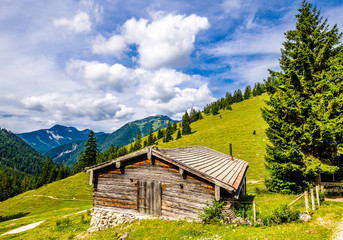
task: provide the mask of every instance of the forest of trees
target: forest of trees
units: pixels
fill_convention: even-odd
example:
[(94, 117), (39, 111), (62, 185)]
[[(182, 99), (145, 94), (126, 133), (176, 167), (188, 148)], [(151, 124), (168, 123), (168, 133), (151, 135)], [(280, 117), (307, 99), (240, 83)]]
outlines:
[(46, 184), (69, 176), (71, 172), (70, 168), (63, 163), (62, 166), (53, 163), (51, 157), (44, 158), (41, 154), (29, 145), (22, 139), (6, 129), (0, 129), (0, 168), (1, 166), (0, 175), (0, 202), (28, 190), (35, 189)]

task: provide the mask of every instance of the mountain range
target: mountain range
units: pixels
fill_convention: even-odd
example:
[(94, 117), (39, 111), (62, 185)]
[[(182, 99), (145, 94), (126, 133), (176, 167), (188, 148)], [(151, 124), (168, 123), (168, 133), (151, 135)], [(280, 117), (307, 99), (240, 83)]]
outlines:
[[(18, 134), (21, 137), (34, 148), (43, 153), (44, 156), (50, 156), (54, 162), (61, 164), (64, 160), (68, 166), (72, 167), (74, 163), (78, 160), (80, 154), (83, 150), (90, 130), (88, 129), (80, 131), (73, 127), (67, 127), (59, 125), (56, 125), (49, 129), (44, 129), (26, 133)], [(119, 147), (124, 146), (136, 140), (138, 130), (140, 130), (142, 136), (148, 135), (151, 127), (155, 131), (167, 127), (169, 120), (172, 124), (175, 121), (167, 116), (161, 115), (157, 115), (134, 121), (126, 124), (117, 130), (111, 133), (96, 133), (95, 138), (96, 138), (99, 151), (103, 151), (109, 148), (112, 143), (114, 146), (118, 145)]]
[[(42, 154), (56, 147), (73, 142), (79, 140), (83, 140), (87, 139), (87, 137), (90, 131), (91, 130), (87, 129), (80, 131), (74, 127), (67, 127), (60, 125), (56, 125), (49, 129), (43, 129), (31, 132), (16, 134), (20, 137)], [(97, 133), (95, 134), (98, 135), (103, 134), (103, 132)]]

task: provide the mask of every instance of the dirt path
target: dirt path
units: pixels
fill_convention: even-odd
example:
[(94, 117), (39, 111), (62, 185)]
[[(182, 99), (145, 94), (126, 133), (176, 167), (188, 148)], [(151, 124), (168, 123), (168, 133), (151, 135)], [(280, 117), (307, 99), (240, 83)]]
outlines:
[[(42, 221), (30, 224), (14, 229), (3, 234), (1, 236), (9, 234), (14, 234), (26, 231), (34, 228), (38, 226), (42, 223), (46, 221), (47, 220), (44, 220)], [(64, 217), (67, 217), (73, 215), (85, 212), (91, 209), (87, 209), (85, 210), (84, 210), (74, 213), (66, 215), (62, 216)], [(18, 219), (13, 219), (16, 220)]]
[(343, 240), (343, 219), (339, 225), (338, 224), (337, 232), (334, 234), (333, 239), (334, 240)]
[(26, 231), (34, 228), (38, 226), (42, 223), (46, 221), (45, 220), (43, 221), (42, 221), (34, 223), (20, 227), (12, 230), (1, 235), (1, 236), (9, 234), (14, 234)]

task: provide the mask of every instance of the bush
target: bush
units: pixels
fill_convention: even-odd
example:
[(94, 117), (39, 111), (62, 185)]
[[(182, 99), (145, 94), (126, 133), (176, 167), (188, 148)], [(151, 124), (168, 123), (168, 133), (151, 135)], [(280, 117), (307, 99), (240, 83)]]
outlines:
[(287, 181), (275, 178), (266, 178), (265, 181), (265, 185), (268, 189), (269, 191), (274, 192), (279, 192), (285, 194), (295, 194), (301, 191), (302, 189), (302, 188), (298, 186), (295, 182)]
[(294, 210), (290, 208), (287, 208), (287, 205), (280, 205), (274, 209), (268, 214), (264, 216), (260, 216), (264, 225), (269, 225), (278, 224), (287, 223), (295, 221), (299, 221), (300, 210)]
[(215, 198), (213, 198), (213, 205), (207, 203), (203, 210), (203, 213), (200, 213), (199, 216), (203, 223), (208, 224), (214, 223), (216, 224), (221, 223), (222, 217), (223, 217), (222, 212), (224, 202), (220, 200), (220, 201), (215, 200)]
[(60, 219), (56, 220), (56, 225), (59, 229), (64, 228), (70, 225), (71, 223), (70, 219), (68, 218), (70, 217), (65, 217), (67, 218), (62, 218), (62, 220)]

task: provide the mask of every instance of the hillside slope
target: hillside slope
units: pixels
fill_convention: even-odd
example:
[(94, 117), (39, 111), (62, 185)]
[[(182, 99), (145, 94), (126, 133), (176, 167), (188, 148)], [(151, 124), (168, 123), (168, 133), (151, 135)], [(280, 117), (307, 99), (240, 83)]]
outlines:
[(11, 172), (15, 171), (17, 172), (19, 171), (28, 174), (34, 175), (39, 173), (41, 169), (44, 158), (41, 154), (19, 137), (13, 133), (4, 129), (0, 129), (0, 169), (5, 170)]
[[(234, 157), (244, 160), (249, 162), (249, 168), (247, 177), (248, 185), (248, 189), (252, 189), (256, 187), (264, 187), (264, 179), (267, 174), (264, 164), (264, 156), (267, 139), (265, 132), (267, 125), (264, 121), (261, 114), (261, 108), (265, 106), (265, 101), (268, 97), (267, 94), (251, 98), (242, 102), (233, 104), (231, 110), (221, 110), (217, 116), (209, 115), (191, 124), (192, 134), (184, 136), (180, 139), (166, 143), (158, 142), (158, 148), (169, 148), (191, 146), (205, 146), (229, 155), (229, 144), (231, 141), (233, 148), (233, 153)], [(176, 135), (174, 135), (174, 140)]]
[[(100, 135), (96, 136), (97, 145), (99, 150), (103, 151), (109, 148), (111, 144), (120, 146), (128, 144), (136, 140), (138, 130), (140, 130), (143, 136), (148, 134), (151, 127), (155, 131), (166, 127), (169, 121), (173, 122), (175, 121), (166, 116), (161, 115), (157, 115), (134, 121), (126, 124), (117, 130), (110, 134), (105, 133)], [(83, 151), (86, 140), (84, 141), (79, 141), (60, 146), (56, 148), (52, 149), (44, 154), (45, 156), (49, 155), (54, 161), (60, 164), (65, 160), (66, 164), (72, 167), (74, 163), (78, 160), (81, 151)]]

